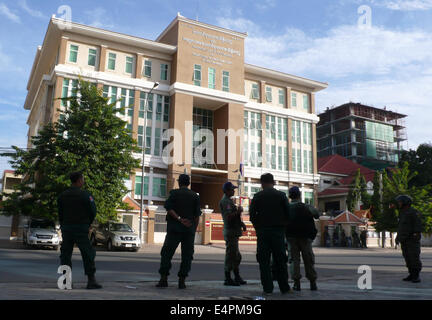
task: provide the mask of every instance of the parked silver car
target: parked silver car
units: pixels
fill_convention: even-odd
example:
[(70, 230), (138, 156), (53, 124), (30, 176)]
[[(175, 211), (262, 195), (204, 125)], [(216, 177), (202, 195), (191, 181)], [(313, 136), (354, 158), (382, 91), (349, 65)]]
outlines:
[(108, 251), (112, 251), (114, 249), (126, 249), (134, 251), (138, 251), (141, 246), (141, 242), (138, 235), (134, 231), (129, 225), (125, 223), (115, 222), (110, 222), (102, 224), (97, 224), (93, 225), (90, 231), (90, 238), (93, 245), (95, 246), (99, 243), (106, 245)]
[(57, 250), (61, 242), (61, 239), (57, 228), (55, 222), (49, 220), (43, 219), (39, 219), (31, 218), (28, 222), (28, 224), (24, 226), (23, 235), (23, 244), (27, 247), (50, 247), (55, 250)]

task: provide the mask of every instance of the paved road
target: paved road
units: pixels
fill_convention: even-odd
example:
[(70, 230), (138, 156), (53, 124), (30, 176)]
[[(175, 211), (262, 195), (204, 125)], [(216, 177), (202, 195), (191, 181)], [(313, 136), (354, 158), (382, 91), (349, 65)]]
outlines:
[[(154, 284), (159, 278), (158, 274), (160, 245), (147, 245), (138, 252), (107, 252), (102, 247), (98, 248), (96, 264), (97, 268), (97, 279), (105, 285), (103, 290), (98, 290), (97, 297), (104, 299), (116, 299), (120, 297), (128, 299), (142, 299), (187, 298), (194, 299), (242, 297), (249, 298), (260, 294), (259, 271), (255, 256), (255, 246), (249, 245), (240, 246), (243, 257), (241, 268), (242, 276), (250, 283), (240, 288), (229, 288), (222, 285), (224, 246), (196, 246), (191, 275), (188, 280), (190, 290), (183, 291), (180, 296), (175, 284), (179, 263), (179, 251), (174, 258), (171, 278), (172, 286), (166, 290), (154, 290)], [(400, 250), (372, 248), (367, 250), (355, 249), (315, 248), (316, 266), (319, 277), (319, 290), (316, 294), (309, 290), (306, 281), (302, 293), (288, 295), (290, 299), (432, 299), (432, 262), (432, 248), (423, 248), (422, 259), (424, 266), (421, 284), (406, 283), (400, 280), (406, 272)], [(85, 278), (79, 250), (75, 249), (73, 257), (73, 277), (75, 289), (59, 296), (55, 296), (61, 291), (56, 289), (59, 252), (39, 249), (25, 249), (18, 245), (0, 248), (0, 299), (19, 298), (27, 299), (52, 298), (81, 299), (87, 296), (95, 298), (94, 291), (81, 290), (85, 285)], [(357, 289), (357, 282), (360, 275), (356, 271), (360, 265), (369, 265), (372, 269), (373, 290), (367, 292)], [(276, 300), (288, 297), (275, 295)], [(137, 288), (146, 288), (146, 290), (137, 290)], [(12, 286), (18, 290), (11, 291)]]

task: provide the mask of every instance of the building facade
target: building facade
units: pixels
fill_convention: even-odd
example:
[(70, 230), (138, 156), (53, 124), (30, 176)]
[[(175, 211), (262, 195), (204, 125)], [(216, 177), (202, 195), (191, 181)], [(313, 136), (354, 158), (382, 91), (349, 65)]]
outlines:
[(14, 187), (21, 182), (22, 176), (20, 175), (15, 175), (15, 172), (12, 170), (5, 170), (1, 179), (0, 200), (0, 239), (15, 239), (21, 234), (19, 229), (20, 225), (19, 216), (17, 215), (7, 216), (1, 215), (2, 205), (2, 201), (6, 200), (11, 193), (15, 192)]
[(402, 147), (403, 141), (407, 140), (406, 132), (404, 122), (405, 115), (384, 109), (380, 109), (358, 103), (350, 103), (352, 102), (333, 108), (327, 110), (319, 115), (320, 120), (317, 126), (317, 137), (318, 157), (325, 157), (331, 155), (338, 154), (374, 170), (381, 169), (397, 164)]
[[(244, 42), (247, 34), (210, 25), (178, 15), (154, 41), (51, 18), (43, 44), (38, 48), (28, 84), (28, 93), (24, 108), (31, 111), (28, 118), (28, 137), (34, 136), (45, 123), (57, 121), (66, 105), (55, 98), (75, 95), (78, 76), (97, 85), (104, 96), (126, 107), (126, 111), (118, 116), (125, 120), (139, 146), (145, 149), (144, 178), (139, 167), (126, 183), (134, 200), (140, 201), (141, 188), (144, 188), (144, 200), (161, 207), (169, 189), (177, 187), (178, 175), (185, 172), (191, 175), (191, 188), (200, 194), (202, 205), (219, 211), (218, 203), (222, 195), (222, 184), (228, 180), (241, 184), (239, 195), (251, 197), (260, 189), (259, 179), (261, 174), (271, 172), (275, 177), (277, 188), (286, 192), (292, 184), (301, 187), (305, 202), (317, 203), (317, 186), (319, 179), (317, 168), (316, 125), (319, 119), (315, 113), (315, 93), (326, 88), (328, 84), (244, 63)], [(207, 139), (201, 135), (199, 128), (214, 134), (213, 145), (202, 151), (199, 145)], [(163, 149), (172, 144), (173, 163), (164, 162)], [(164, 141), (164, 133), (169, 129), (174, 129), (179, 133)], [(202, 162), (202, 157), (207, 159), (211, 154), (214, 162)], [(156, 81), (160, 84), (148, 95)], [(224, 153), (217, 153), (219, 147)]]

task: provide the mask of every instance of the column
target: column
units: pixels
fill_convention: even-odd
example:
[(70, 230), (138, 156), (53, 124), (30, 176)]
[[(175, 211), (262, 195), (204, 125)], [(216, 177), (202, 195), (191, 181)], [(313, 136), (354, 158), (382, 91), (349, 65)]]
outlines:
[(107, 46), (103, 45), (100, 45), (100, 57), (99, 62), (98, 71), (103, 72), (105, 71), (106, 60), (107, 50)]
[(146, 243), (149, 244), (153, 244), (154, 242), (154, 232), (155, 218), (155, 214), (157, 207), (158, 206), (149, 205), (146, 207), (146, 211), (148, 214), (147, 226)]

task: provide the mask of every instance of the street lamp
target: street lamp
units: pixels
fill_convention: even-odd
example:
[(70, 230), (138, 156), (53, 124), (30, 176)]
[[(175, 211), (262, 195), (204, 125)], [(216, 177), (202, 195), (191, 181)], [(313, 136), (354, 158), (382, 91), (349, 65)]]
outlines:
[[(144, 106), (144, 119), (142, 149), (142, 171), (141, 192), (140, 213), (139, 239), (140, 237), (141, 244), (143, 240), (142, 237), (142, 229), (143, 217), (144, 187), (144, 169), (145, 171), (144, 162), (145, 158), (146, 140), (146, 126), (147, 116), (148, 100), (151, 93), (159, 84), (159, 82), (155, 82), (153, 86), (147, 95)], [(150, 205), (150, 201), (149, 199), (149, 203)]]

